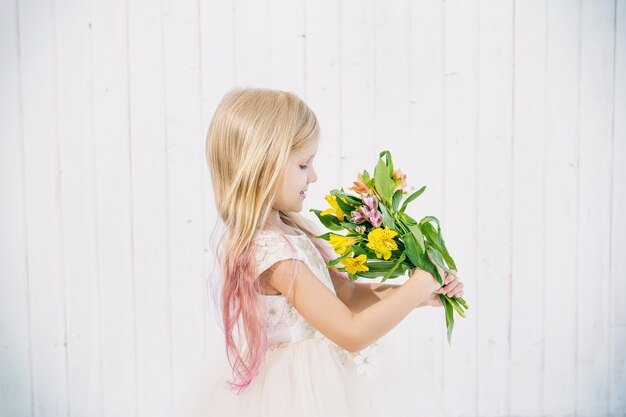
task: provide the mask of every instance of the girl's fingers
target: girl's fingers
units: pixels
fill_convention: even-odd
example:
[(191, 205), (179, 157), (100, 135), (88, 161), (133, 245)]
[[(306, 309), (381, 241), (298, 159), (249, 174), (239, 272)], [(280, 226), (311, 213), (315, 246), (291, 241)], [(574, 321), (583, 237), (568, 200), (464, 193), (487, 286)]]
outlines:
[(454, 279), (450, 281), (446, 286), (445, 284), (444, 292), (447, 294), (455, 288), (460, 282), (458, 279), (454, 278)]
[(460, 291), (461, 291), (464, 285), (458, 278), (455, 278), (451, 283), (447, 285), (444, 291), (447, 296), (453, 296)]
[(461, 297), (463, 294), (463, 289), (462, 285), (459, 286), (454, 289), (455, 290), (448, 293), (448, 297)]

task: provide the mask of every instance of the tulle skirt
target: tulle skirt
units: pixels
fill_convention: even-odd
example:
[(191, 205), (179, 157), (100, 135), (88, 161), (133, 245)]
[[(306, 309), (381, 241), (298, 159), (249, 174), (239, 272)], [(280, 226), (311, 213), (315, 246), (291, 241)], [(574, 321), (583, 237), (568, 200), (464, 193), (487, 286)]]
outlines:
[(231, 375), (227, 363), (211, 363), (210, 368), (200, 369), (183, 395), (175, 400), (175, 417), (380, 417), (384, 416), (405, 417), (457, 417), (456, 412), (451, 403), (436, 386), (423, 367), (413, 364), (409, 366), (389, 352), (384, 344), (379, 344), (377, 355), (380, 359), (376, 373), (370, 376), (366, 373), (359, 373), (357, 364), (350, 360), (342, 360), (336, 350), (319, 338), (308, 338), (267, 352), (266, 361), (250, 385), (237, 395), (226, 387), (225, 382)]

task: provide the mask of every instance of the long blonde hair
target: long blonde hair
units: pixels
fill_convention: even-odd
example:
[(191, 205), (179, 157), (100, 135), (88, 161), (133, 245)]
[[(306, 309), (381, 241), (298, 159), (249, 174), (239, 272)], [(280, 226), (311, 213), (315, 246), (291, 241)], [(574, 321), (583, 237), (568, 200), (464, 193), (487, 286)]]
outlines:
[[(206, 156), (210, 171), (219, 218), (225, 228), (225, 235), (219, 239), (220, 273), (223, 277), (219, 303), (225, 337), (227, 357), (236, 380), (227, 381), (230, 388), (239, 392), (248, 385), (261, 367), (267, 348), (267, 339), (259, 297), (262, 287), (256, 270), (254, 238), (265, 225), (280, 185), (279, 180), (290, 153), (309, 148), (319, 139), (320, 131), (317, 119), (313, 111), (292, 92), (260, 88), (234, 88), (225, 94), (212, 117), (206, 137)], [(279, 212), (281, 221), (304, 232), (312, 240), (327, 263), (333, 255), (326, 243), (312, 237), (318, 234), (312, 223), (296, 212)], [(235, 339), (235, 328), (239, 329), (239, 320), (244, 324), (246, 355)], [(295, 275), (293, 270), (291, 284)]]

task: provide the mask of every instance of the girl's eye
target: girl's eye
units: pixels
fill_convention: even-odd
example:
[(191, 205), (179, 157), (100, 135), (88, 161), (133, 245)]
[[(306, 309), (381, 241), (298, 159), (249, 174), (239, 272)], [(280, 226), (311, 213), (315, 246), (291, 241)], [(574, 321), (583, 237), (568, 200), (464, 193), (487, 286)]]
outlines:
[(305, 165), (300, 165), (301, 170), (302, 169), (305, 169), (309, 166)]

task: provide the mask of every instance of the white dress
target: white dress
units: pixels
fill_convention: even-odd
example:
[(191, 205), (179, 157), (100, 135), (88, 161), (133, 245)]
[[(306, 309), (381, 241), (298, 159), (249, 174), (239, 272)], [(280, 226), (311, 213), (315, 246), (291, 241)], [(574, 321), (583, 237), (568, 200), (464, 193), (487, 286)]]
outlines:
[[(423, 367), (409, 367), (393, 354), (391, 348), (377, 342), (358, 353), (350, 353), (334, 343), (310, 325), (288, 301), (284, 295), (262, 295), (269, 346), (264, 363), (258, 374), (239, 395), (227, 389), (225, 382), (232, 376), (227, 362), (214, 365), (193, 382), (193, 387), (175, 401), (175, 415), (182, 417), (379, 417), (385, 416), (404, 417), (456, 417), (456, 411), (426, 374)], [(301, 260), (330, 291), (336, 294), (330, 275), (318, 250), (306, 235), (287, 235), (272, 231), (262, 231), (256, 238), (256, 262), (260, 273), (279, 260), (293, 258)]]

